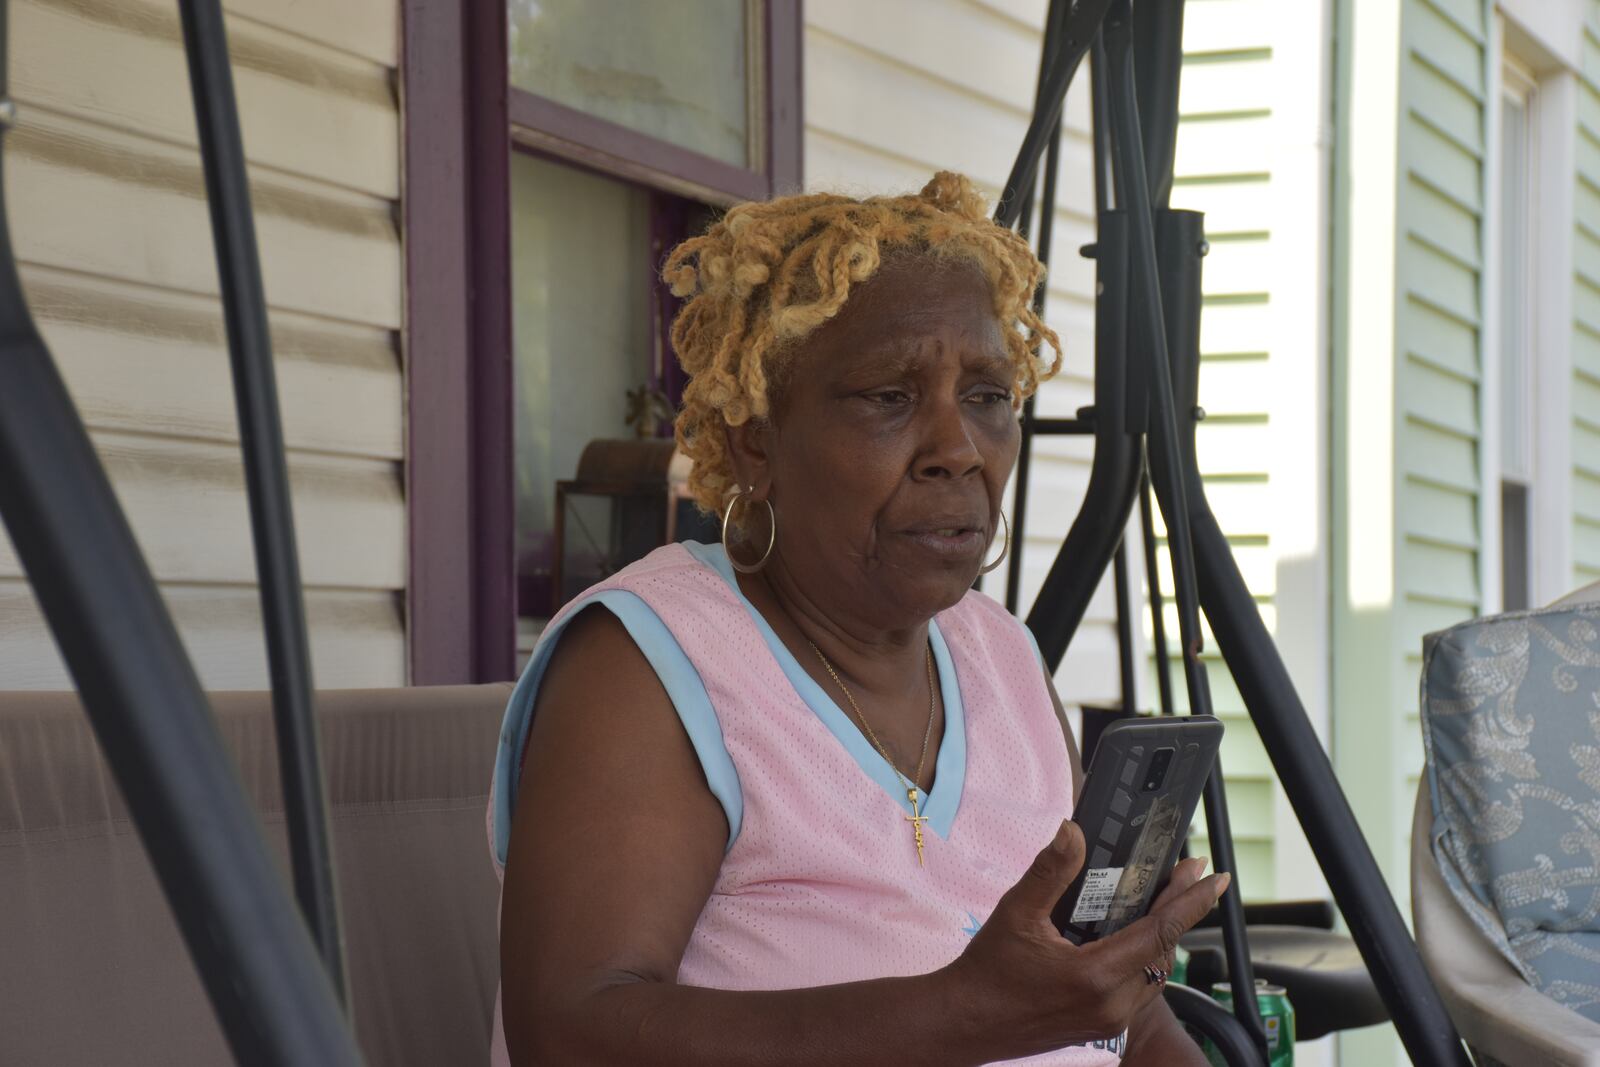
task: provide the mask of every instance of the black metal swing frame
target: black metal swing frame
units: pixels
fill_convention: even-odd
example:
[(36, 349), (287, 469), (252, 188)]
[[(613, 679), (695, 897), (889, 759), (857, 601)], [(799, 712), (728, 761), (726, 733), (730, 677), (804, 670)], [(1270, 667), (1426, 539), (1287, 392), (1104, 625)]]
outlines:
[[(1026, 619), (1051, 670), (1058, 666), (1108, 565), (1116, 579), (1124, 701), (1132, 691), (1127, 566), (1122, 538), (1137, 498), (1140, 502), (1163, 711), (1173, 708), (1152, 533), (1151, 488), (1166, 525), (1189, 711), (1206, 715), (1212, 708), (1199, 626), (1202, 608), (1277, 774), (1409, 1056), (1418, 1064), (1468, 1064), (1467, 1055), (1429, 977), (1206, 499), (1195, 454), (1201, 301), (1200, 264), (1207, 250), (1201, 214), (1169, 208), (1176, 144), (1184, 0), (1051, 0), (1035, 112), (1007, 183), (996, 221), (1009, 226), (1027, 217), (1041, 156), (1045, 157), (1039, 254), (1048, 259), (1064, 93), (1083, 57), (1093, 52), (1097, 237), (1085, 253), (1097, 263), (1094, 404), (1073, 419), (1041, 420), (1026, 406), (1012, 536), (1025, 532), (1029, 448), (1034, 437), (1053, 434), (1093, 435), (1095, 448), (1084, 501)], [(1177, 1012), (1231, 1048), (1229, 1063), (1265, 1062), (1238, 879), (1221, 901), (1224, 954), (1238, 995), (1233, 1020), (1184, 995), (1168, 997)], [(1204, 795), (1209, 837), (1218, 869), (1236, 871), (1220, 764)], [(1015, 611), (1021, 567), (1014, 556), (1007, 586), (1007, 605)]]
[[(0, 186), (0, 512), (84, 703), (237, 1061), (253, 1065), (361, 1062), (343, 1010), (343, 961), (314, 726), (308, 648), (265, 306), (220, 0), (179, 0), (227, 326), (262, 601), (299, 916), (295, 912), (222, 746), (201, 686), (54, 362), (33, 323), (18, 277)], [(1198, 627), (1202, 608), (1353, 935), (1414, 1063), (1465, 1065), (1468, 1061), (1206, 502), (1194, 455), (1202, 229), (1200, 215), (1168, 209), (1176, 134), (1183, 0), (1051, 0), (1035, 110), (996, 217), (1003, 225), (1027, 224), (1042, 159), (1039, 250), (1049, 258), (1063, 97), (1081, 61), (1093, 50), (1097, 205), (1095, 402), (1076, 419), (1044, 419), (1026, 407), (1013, 536), (1021, 538), (1026, 517), (1029, 441), (1053, 433), (1093, 434), (1096, 446), (1087, 496), (1027, 620), (1050, 667), (1058, 665), (1107, 566), (1113, 566), (1123, 603), (1128, 582), (1121, 534), (1146, 478), (1167, 524), (1190, 710), (1211, 710)], [(1167, 995), (1179, 1015), (1212, 1036), (1232, 1064), (1265, 1063), (1263, 1033), (1253, 994), (1237, 998), (1232, 1017), (1204, 996), (1175, 987)], [(1235, 978), (1251, 974), (1237, 883), (1222, 900), (1226, 953)], [(1219, 869), (1235, 869), (1220, 772), (1206, 789), (1207, 816)], [(5, 95), (6, 18), (0, 1), (0, 102)], [(1017, 552), (1007, 577), (1013, 609), (1020, 575)], [(1124, 692), (1131, 692), (1131, 658), (1124, 652)], [(0, 135), (14, 113), (2, 102)], [(1153, 552), (1145, 498), (1146, 553)]]

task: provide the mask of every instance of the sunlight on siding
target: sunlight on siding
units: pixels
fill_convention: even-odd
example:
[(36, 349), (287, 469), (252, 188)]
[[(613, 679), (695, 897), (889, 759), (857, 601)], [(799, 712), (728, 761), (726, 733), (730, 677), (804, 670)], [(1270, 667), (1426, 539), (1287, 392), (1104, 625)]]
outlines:
[[(17, 256), (38, 324), (60, 367), (207, 687), (264, 688), (267, 682), (238, 437), (209, 223), (176, 8), (153, 0), (22, 0), (12, 6), (13, 84), (20, 120), (9, 142), (7, 179)], [(400, 123), (393, 87), (399, 14), (390, 0), (345, 0), (329, 6), (238, 0), (225, 5), (273, 334), (316, 682), (325, 687), (404, 685), (406, 672), (401, 602), (407, 571), (402, 473), (404, 400), (398, 344), (402, 301), (402, 251), (394, 211), (399, 193)], [(69, 682), (9, 545), (0, 538), (0, 672), (9, 688), (64, 688)]]

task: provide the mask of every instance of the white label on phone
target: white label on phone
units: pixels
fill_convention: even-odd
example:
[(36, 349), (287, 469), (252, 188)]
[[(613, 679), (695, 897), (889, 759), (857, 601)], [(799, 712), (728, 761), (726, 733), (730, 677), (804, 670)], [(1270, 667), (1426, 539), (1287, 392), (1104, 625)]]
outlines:
[(1070, 921), (1074, 923), (1096, 922), (1105, 919), (1115, 896), (1116, 889), (1124, 871), (1123, 866), (1122, 867), (1093, 868), (1087, 871), (1080, 894), (1073, 911)]

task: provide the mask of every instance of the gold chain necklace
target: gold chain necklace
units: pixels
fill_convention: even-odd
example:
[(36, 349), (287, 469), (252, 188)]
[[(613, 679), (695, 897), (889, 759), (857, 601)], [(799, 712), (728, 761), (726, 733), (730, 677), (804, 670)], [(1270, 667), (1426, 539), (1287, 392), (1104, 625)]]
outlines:
[(922, 745), (921, 754), (914, 778), (910, 780), (901, 772), (877, 738), (851, 693), (827, 658), (816, 644), (807, 640), (831, 678), (843, 693), (872, 744), (906, 787), (914, 815), (905, 817), (912, 824), (919, 864), (925, 867), (922, 825), (929, 818), (920, 814), (918, 787), (926, 762), (936, 707), (933, 660), (930, 647), (925, 650), (929, 695), (929, 714)]

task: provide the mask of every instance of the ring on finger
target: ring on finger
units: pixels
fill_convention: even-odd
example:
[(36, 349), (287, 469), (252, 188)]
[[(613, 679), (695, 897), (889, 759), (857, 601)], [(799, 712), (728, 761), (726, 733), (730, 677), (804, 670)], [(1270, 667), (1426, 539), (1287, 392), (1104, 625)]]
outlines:
[(1145, 966), (1144, 973), (1148, 984), (1161, 986), (1169, 979), (1169, 971), (1152, 964)]

